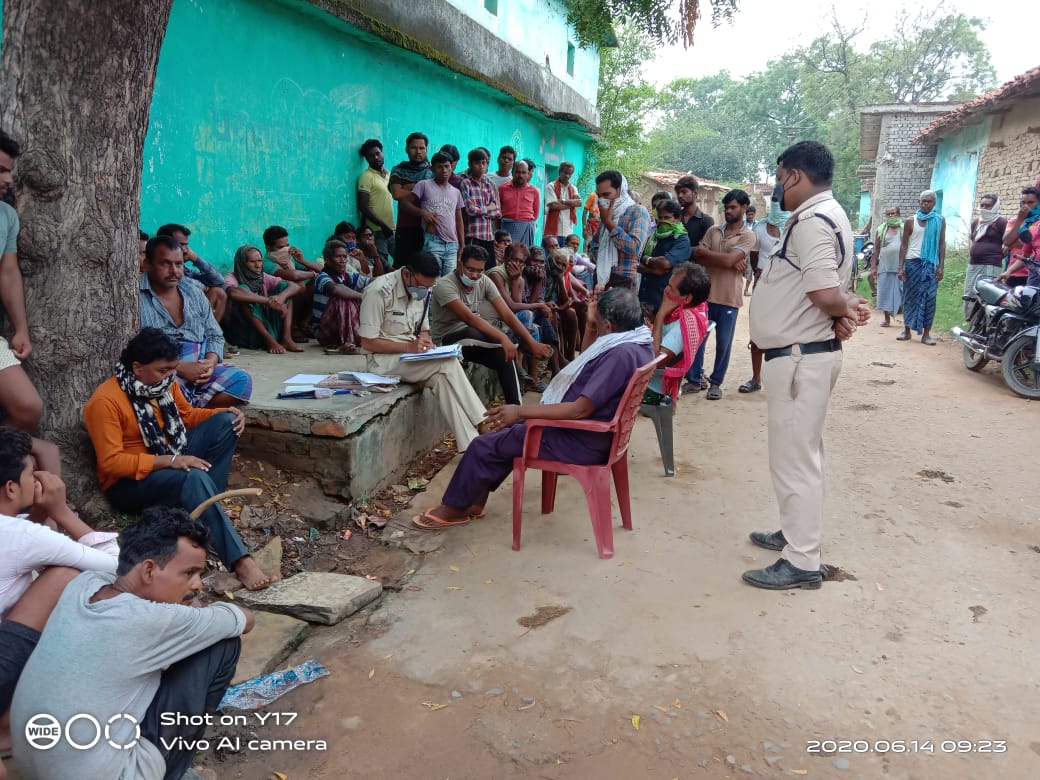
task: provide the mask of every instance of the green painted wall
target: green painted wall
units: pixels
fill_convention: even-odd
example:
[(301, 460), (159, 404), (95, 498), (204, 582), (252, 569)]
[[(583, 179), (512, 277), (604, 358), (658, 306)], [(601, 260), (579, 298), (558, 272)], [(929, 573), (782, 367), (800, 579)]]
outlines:
[(478, 144), (496, 150), (508, 142), (539, 165), (533, 184), (544, 188), (545, 165), (558, 165), (563, 158), (576, 163), (580, 177), (587, 139), (575, 124), (551, 121), (478, 82), (392, 46), (298, 0), (175, 0), (159, 65), (144, 158), (141, 204), (143, 229), (150, 233), (163, 222), (181, 222), (191, 227), (193, 248), (209, 261), (228, 269), (236, 246), (261, 242), (260, 232), (270, 224), (282, 224), (308, 257), (317, 257), (334, 224), (344, 218), (356, 223), (355, 182), (364, 164), (356, 152), (364, 138), (381, 138), (389, 167), (404, 158), (404, 137), (416, 129), (429, 135), (432, 150), (447, 142), (457, 145), (463, 155)]

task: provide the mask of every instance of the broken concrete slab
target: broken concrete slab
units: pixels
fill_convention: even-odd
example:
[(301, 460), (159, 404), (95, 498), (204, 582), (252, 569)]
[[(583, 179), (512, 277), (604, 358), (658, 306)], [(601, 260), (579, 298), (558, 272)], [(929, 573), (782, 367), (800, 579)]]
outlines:
[(286, 615), (257, 611), (253, 613), (255, 622), (252, 631), (242, 636), (242, 649), (232, 684), (237, 684), (244, 681), (275, 670), (293, 650), (297, 648), (310, 631), (310, 625), (306, 622)]
[(248, 607), (289, 615), (311, 622), (334, 625), (380, 596), (383, 586), (378, 582), (355, 576), (323, 572), (302, 572), (260, 591), (249, 592), (245, 591), (236, 594), (236, 598)]

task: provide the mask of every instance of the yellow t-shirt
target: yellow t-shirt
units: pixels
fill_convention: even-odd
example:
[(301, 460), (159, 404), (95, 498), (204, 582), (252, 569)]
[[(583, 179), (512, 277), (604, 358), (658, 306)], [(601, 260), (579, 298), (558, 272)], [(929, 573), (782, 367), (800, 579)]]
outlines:
[[(393, 200), (388, 188), (389, 176), (384, 177), (377, 171), (368, 166), (358, 178), (357, 189), (368, 193), (370, 206), (373, 212), (391, 228), (395, 226), (393, 207)], [(365, 224), (378, 232), (382, 228), (366, 218)]]

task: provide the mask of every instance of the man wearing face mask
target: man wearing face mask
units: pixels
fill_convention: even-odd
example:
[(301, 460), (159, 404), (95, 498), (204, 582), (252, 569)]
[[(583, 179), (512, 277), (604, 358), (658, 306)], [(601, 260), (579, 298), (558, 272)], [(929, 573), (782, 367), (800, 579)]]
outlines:
[(596, 282), (599, 287), (612, 283), (611, 277), (621, 277), (628, 282), (632, 290), (638, 287), (639, 275), (637, 271), (641, 252), (651, 233), (651, 220), (648, 210), (634, 201), (630, 194), (626, 178), (619, 171), (607, 170), (598, 175), (595, 181), (600, 213), (600, 227), (589, 245), (590, 254), (596, 259)]
[(431, 311), (431, 332), (433, 340), (439, 344), (463, 343), (462, 352), (465, 359), (488, 367), (497, 373), (506, 403), (519, 405), (522, 395), (516, 364), (518, 348), (506, 333), (481, 316), (480, 312), (492, 308), (497, 319), (518, 336), (525, 351), (538, 357), (549, 357), (552, 351), (549, 345), (536, 342), (507, 305), (492, 280), (483, 274), (488, 255), (482, 247), (470, 245), (463, 249), (460, 263), (451, 274), (440, 279), (434, 287)]
[(405, 267), (376, 278), (365, 288), (361, 302), (360, 325), (361, 346), (367, 354), (367, 370), (376, 374), (400, 376), (403, 381), (430, 388), (455, 435), (459, 451), (464, 451), (478, 434), (476, 427), (484, 419), (485, 407), (472, 388), (460, 363), (455, 357), (402, 363), (399, 356), (404, 353), (426, 352), (434, 346), (430, 336), (430, 307), (432, 303), (432, 289), (440, 274), (440, 263), (432, 253), (424, 251), (413, 254)]
[(802, 141), (786, 149), (777, 160), (777, 183), (782, 186), (780, 208), (792, 212), (779, 244), (768, 260), (750, 303), (751, 340), (764, 352), (763, 376), (767, 397), (770, 471), (780, 510), (780, 531), (750, 533), (754, 545), (782, 552), (782, 557), (769, 567), (744, 572), (743, 581), (764, 589), (817, 588), (822, 586), (821, 547), (824, 501), (823, 430), (829, 398), (842, 366), (841, 339), (851, 336), (855, 326), (865, 324), (871, 315), (865, 299), (845, 292), (851, 273), (852, 231), (847, 216), (830, 191), (835, 160), (829, 150), (818, 142)]

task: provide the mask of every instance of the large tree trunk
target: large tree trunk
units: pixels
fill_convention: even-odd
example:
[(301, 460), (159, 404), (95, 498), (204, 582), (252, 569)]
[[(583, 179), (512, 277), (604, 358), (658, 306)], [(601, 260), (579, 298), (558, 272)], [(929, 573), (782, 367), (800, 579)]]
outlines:
[(111, 374), (115, 360), (135, 328), (138, 313), (137, 268), (139, 201), (143, 150), (158, 58), (173, 0), (4, 0), (0, 69), (0, 126), (22, 144), (23, 153), (15, 165), (21, 223), (19, 259), (26, 282), (26, 304), (34, 351), (26, 366), (44, 401), (43, 434), (62, 448), (69, 497), (90, 515), (100, 508), (92, 448), (80, 418), (83, 405), (95, 388)]

